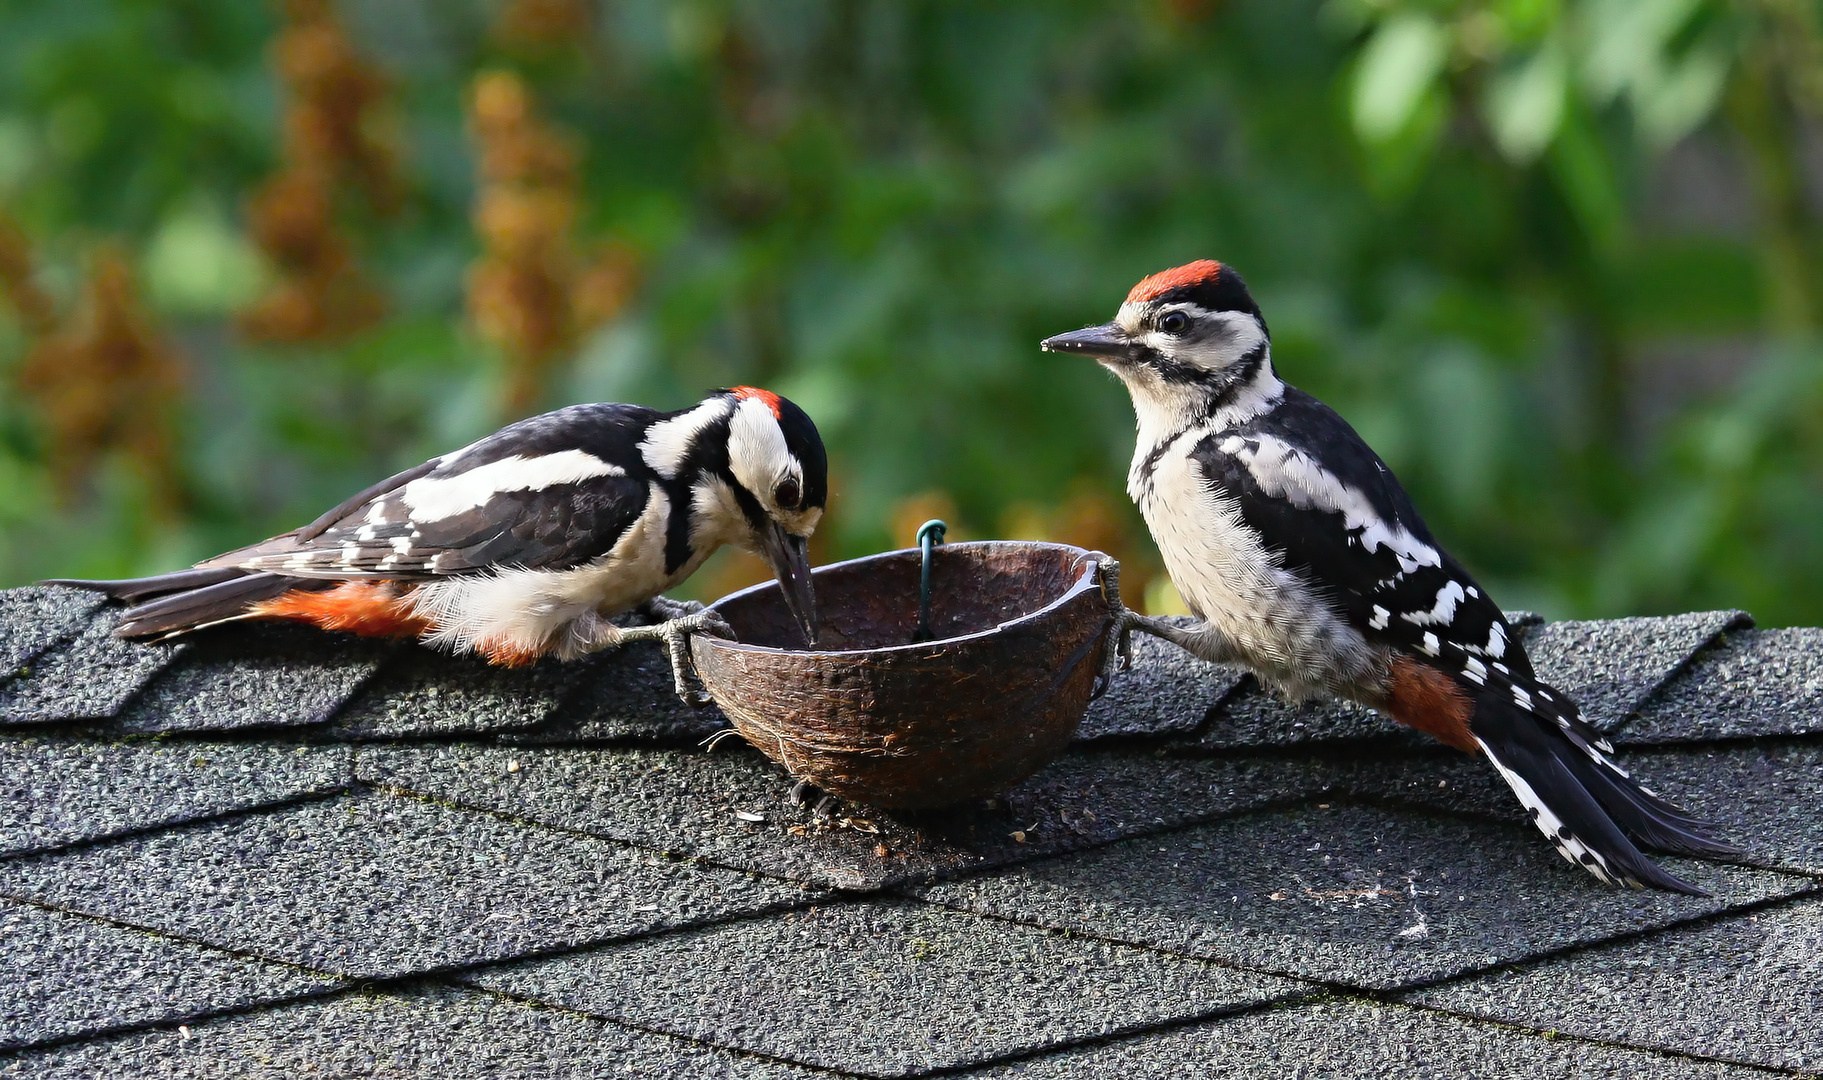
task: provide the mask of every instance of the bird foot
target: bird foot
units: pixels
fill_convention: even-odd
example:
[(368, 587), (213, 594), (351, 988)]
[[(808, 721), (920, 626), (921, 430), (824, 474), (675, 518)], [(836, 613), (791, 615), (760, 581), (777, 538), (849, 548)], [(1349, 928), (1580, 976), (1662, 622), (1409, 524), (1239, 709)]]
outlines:
[[(659, 641), (664, 644), (673, 670), (675, 691), (680, 699), (693, 708), (702, 708), (713, 702), (706, 690), (690, 687), (688, 674), (692, 669), (688, 648), (688, 636), (696, 632), (735, 641), (736, 636), (732, 628), (719, 613), (695, 605), (694, 611), (651, 626), (624, 628), (621, 638), (622, 643), (645, 640)], [(668, 605), (683, 606), (675, 601), (664, 601)]]
[(638, 606), (637, 611), (641, 614), (657, 623), (663, 623), (693, 616), (706, 610), (706, 605), (695, 601), (675, 600), (662, 596), (653, 597)]
[(1103, 594), (1114, 614), (1102, 653), (1102, 663), (1091, 692), (1091, 699), (1099, 698), (1107, 692), (1115, 676), (1131, 666), (1130, 633), (1143, 622), (1144, 618), (1122, 604), (1119, 588), (1120, 562), (1104, 556), (1099, 568)]

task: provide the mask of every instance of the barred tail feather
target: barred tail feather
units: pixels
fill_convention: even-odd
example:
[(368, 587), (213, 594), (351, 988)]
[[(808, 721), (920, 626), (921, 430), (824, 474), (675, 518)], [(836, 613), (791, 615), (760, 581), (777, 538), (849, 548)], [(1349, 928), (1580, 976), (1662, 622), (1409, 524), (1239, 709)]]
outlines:
[(294, 590), (309, 590), (332, 587), (336, 581), (306, 581), (270, 573), (252, 573), (230, 569), (194, 569), (154, 577), (113, 581), (61, 580), (45, 584), (60, 584), (100, 591), (113, 598), (133, 601), (115, 635), (128, 638), (172, 636), (248, 615), (250, 606)]
[[(1477, 690), (1471, 729), (1479, 745), (1531, 815), (1534, 822), (1568, 860), (1612, 884), (1657, 888), (1692, 895), (1708, 895), (1705, 891), (1665, 871), (1640, 851), (1641, 846), (1667, 853), (1715, 856), (1737, 854), (1739, 849), (1710, 837), (1700, 821), (1646, 790), (1605, 757), (1565, 696), (1516, 676), (1511, 685), (1489, 685)], [(1523, 702), (1556, 702), (1545, 716)]]

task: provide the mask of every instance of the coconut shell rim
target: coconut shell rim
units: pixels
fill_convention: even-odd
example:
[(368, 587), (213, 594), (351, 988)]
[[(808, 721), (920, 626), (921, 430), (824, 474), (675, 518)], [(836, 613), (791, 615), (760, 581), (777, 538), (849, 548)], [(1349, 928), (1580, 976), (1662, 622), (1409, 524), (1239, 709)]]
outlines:
[[(831, 650), (815, 649), (787, 649), (741, 642), (705, 634), (692, 635), (691, 646), (794, 657), (858, 657), (889, 654), (953, 643), (965, 643), (987, 638), (1024, 623), (1041, 618), (1085, 591), (1100, 588), (1099, 573), (1100, 562), (1090, 557), (1103, 554), (1073, 545), (1046, 541), (1002, 540), (989, 539), (946, 544), (941, 547), (953, 549), (1005, 546), (1051, 549), (1077, 553), (1079, 561), (1086, 561), (1085, 570), (1070, 587), (1042, 607), (986, 629), (963, 635), (864, 649)], [(900, 548), (828, 564), (812, 569), (813, 580), (817, 573), (909, 554), (920, 554), (920, 548)], [(748, 595), (779, 587), (775, 580), (750, 585), (720, 598), (708, 606), (711, 610)]]

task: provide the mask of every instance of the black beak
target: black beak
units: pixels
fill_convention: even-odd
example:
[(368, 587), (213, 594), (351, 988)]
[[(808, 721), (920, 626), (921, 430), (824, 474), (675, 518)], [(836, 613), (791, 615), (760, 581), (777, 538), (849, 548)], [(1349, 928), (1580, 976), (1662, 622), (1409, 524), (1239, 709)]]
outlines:
[(817, 613), (805, 538), (788, 532), (777, 523), (769, 522), (759, 530), (762, 554), (774, 571), (786, 605), (801, 627), (807, 645), (814, 648), (817, 643)]
[(1130, 358), (1133, 352), (1133, 345), (1127, 333), (1114, 323), (1109, 323), (1054, 336), (1041, 341), (1041, 349), (1046, 351), (1078, 353), (1102, 359), (1125, 360)]

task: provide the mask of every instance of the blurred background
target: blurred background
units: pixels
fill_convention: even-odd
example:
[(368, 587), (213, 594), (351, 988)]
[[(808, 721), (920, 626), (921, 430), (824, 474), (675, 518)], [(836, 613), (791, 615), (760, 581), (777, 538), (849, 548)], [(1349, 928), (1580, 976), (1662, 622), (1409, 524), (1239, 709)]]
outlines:
[[(1744, 606), (1766, 625), (1823, 624), (1823, 39), (1816, 0), (996, 0), (284, 0), (0, 0), (0, 587), (48, 576), (121, 576), (160, 571), (296, 526), (359, 487), (530, 413), (584, 399), (683, 407), (714, 386), (759, 383), (793, 397), (815, 417), (831, 450), (833, 498), (816, 554), (821, 561), (906, 545), (923, 518), (947, 517), (954, 537), (1049, 537), (1115, 552), (1154, 612), (1177, 604), (1123, 486), (1134, 430), (1127, 394), (1095, 365), (1039, 353), (1039, 338), (1107, 318), (1140, 275), (1205, 256), (1244, 272), (1271, 323), (1280, 373), (1338, 407), (1398, 471), (1436, 532), (1505, 603), (1563, 619)], [(764, 575), (756, 563), (719, 557), (690, 587), (708, 598)]]

